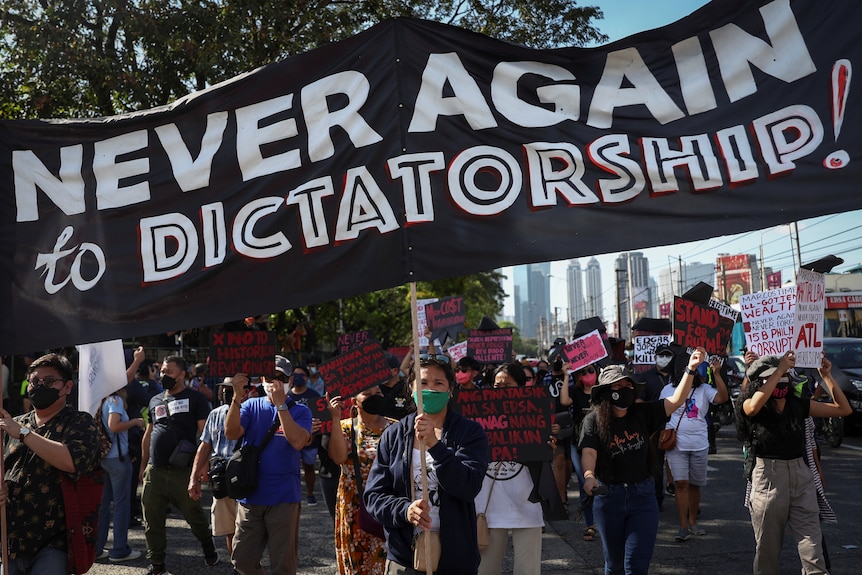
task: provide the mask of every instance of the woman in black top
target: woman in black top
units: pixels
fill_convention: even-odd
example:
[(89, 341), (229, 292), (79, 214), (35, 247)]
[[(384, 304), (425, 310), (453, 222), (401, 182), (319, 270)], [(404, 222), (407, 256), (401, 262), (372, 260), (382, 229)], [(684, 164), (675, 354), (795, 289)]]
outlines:
[(591, 399), (595, 406), (583, 421), (580, 446), (585, 479), (584, 490), (591, 493), (602, 484), (607, 488), (607, 494), (597, 495), (594, 502), (595, 519), (603, 544), (606, 574), (647, 574), (658, 530), (659, 514), (649, 462), (649, 436), (663, 429), (668, 418), (683, 402), (689, 393), (697, 366), (706, 359), (706, 351), (699, 347), (690, 357), (687, 369), (673, 396), (655, 402), (635, 403), (634, 376), (622, 366), (612, 365), (604, 368), (591, 392)]

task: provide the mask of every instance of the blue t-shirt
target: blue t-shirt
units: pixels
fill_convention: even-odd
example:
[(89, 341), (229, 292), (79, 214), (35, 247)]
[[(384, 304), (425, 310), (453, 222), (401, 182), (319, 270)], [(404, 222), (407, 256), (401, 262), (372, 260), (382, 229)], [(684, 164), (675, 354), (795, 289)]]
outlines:
[(112, 441), (112, 445), (109, 451), (104, 458), (106, 459), (119, 457), (118, 447), (125, 458), (128, 457), (128, 432), (124, 431), (116, 433), (110, 430), (108, 423), (110, 413), (116, 413), (120, 414), (120, 422), (129, 421), (129, 417), (124, 407), (122, 399), (116, 395), (111, 395), (104, 400), (102, 407), (102, 422)]
[[(245, 499), (238, 500), (248, 505), (275, 505), (281, 503), (298, 502), (302, 500), (300, 469), (300, 451), (293, 448), (285, 437), (283, 430), (279, 427), (261, 454), (258, 472), (258, 485), (256, 491)], [(243, 444), (250, 443), (254, 445), (262, 444), (271, 426), (277, 419), (277, 408), (266, 398), (252, 398), (242, 404), (240, 413), (241, 425), (244, 430)], [(292, 403), (289, 412), (295, 422), (310, 433), (312, 420), (311, 411), (304, 405)]]

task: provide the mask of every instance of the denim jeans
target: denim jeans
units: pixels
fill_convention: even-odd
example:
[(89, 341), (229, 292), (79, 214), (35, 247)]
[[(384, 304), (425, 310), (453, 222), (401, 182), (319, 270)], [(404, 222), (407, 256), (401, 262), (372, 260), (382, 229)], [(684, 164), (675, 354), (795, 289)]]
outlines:
[(132, 471), (132, 463), (127, 456), (123, 462), (118, 458), (105, 458), (101, 460), (101, 465), (105, 472), (105, 479), (102, 499), (100, 507), (96, 553), (101, 553), (107, 542), (111, 504), (113, 500), (113, 546), (110, 552), (110, 557), (117, 558), (126, 557), (131, 551), (128, 541), (128, 533), (131, 506), (130, 495), (130, 487)]
[(67, 564), (68, 556), (65, 551), (59, 549), (46, 547), (41, 549), (32, 557), (20, 557), (10, 561), (8, 575), (65, 575), (68, 573)]
[(592, 505), (585, 508), (585, 503), (587, 496), (586, 492), (583, 489), (585, 478), (581, 458), (573, 441), (571, 452), (573, 466), (578, 482), (580, 495), (579, 500), (586, 526), (590, 526), (595, 525), (593, 509)]
[(659, 515), (655, 492), (654, 480), (651, 478), (634, 484), (611, 484), (607, 495), (595, 496), (594, 509), (597, 527), (602, 539), (605, 562), (605, 575), (647, 575), (657, 535)]

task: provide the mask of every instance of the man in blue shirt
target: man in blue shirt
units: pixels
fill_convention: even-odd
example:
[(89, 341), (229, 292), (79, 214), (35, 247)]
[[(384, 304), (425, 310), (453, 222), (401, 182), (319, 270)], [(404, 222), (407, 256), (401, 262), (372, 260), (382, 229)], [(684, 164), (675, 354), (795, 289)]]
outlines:
[(257, 574), (264, 546), (269, 548), (272, 575), (295, 575), (298, 563), (298, 533), (302, 492), (300, 476), (300, 452), (310, 439), (312, 418), (310, 410), (288, 398), (288, 384), (278, 381), (275, 368), (272, 376), (262, 378), (266, 397), (250, 399), (240, 405), (239, 399), (249, 382), (248, 375), (241, 373), (232, 378), (234, 398), (229, 405), (225, 422), (225, 435), (228, 440), (237, 440), (243, 436), (243, 444), (261, 445), (273, 424), (278, 421), (279, 427), (262, 452), (260, 458), (257, 489), (245, 499), (238, 500), (236, 530), (234, 535), (232, 561), (234, 569), (241, 575)]

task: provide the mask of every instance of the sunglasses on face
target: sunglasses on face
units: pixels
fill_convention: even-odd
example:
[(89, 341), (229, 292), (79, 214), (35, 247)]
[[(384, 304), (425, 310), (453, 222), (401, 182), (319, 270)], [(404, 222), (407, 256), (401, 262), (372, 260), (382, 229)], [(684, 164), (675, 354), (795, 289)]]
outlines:
[(51, 387), (58, 381), (65, 381), (61, 378), (51, 376), (47, 376), (42, 378), (33, 377), (28, 380), (29, 384), (33, 387)]
[(594, 367), (590, 366), (578, 372), (579, 375), (586, 374), (591, 374), (596, 373), (596, 371)]
[(457, 371), (462, 373), (466, 373), (470, 371), (470, 368), (464, 367), (459, 367), (458, 366)]
[(435, 363), (439, 365), (450, 365), (450, 359), (448, 356), (440, 354), (420, 354), (419, 359), (420, 365), (425, 365), (431, 363)]

